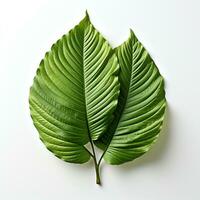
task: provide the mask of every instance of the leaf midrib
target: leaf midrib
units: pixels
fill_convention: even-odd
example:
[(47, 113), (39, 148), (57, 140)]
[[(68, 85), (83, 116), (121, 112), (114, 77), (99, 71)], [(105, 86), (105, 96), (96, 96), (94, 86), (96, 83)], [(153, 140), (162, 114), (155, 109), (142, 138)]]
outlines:
[(91, 140), (91, 136), (89, 124), (88, 119), (87, 104), (86, 92), (86, 88), (85, 73), (85, 61), (84, 63), (85, 57), (85, 31), (84, 29), (83, 36), (83, 47), (82, 54), (83, 58), (82, 56), (83, 73), (83, 92), (85, 107), (86, 123), (87, 128), (88, 132), (89, 140)]
[(83, 34), (83, 48), (82, 53), (83, 57), (82, 58), (83, 63), (82, 61), (83, 69), (83, 92), (85, 107), (86, 123), (87, 128), (88, 132), (88, 136), (90, 144), (91, 144), (92, 152), (92, 153), (86, 148), (85, 148), (90, 154), (93, 157), (94, 161), (96, 167), (97, 163), (96, 156), (93, 143), (92, 139), (91, 132), (88, 119), (88, 109), (87, 104), (86, 89), (85, 72), (85, 50), (86, 44), (85, 46), (86, 40), (85, 42), (86, 36), (86, 31), (88, 27), (84, 29)]
[[(131, 60), (131, 72), (129, 78), (128, 90), (126, 96), (124, 98), (124, 103), (121, 109), (118, 113), (120, 114), (116, 115), (117, 117), (118, 118), (114, 118), (113, 121), (114, 127), (112, 133), (110, 137), (108, 137), (108, 142), (109, 140), (108, 144), (105, 149), (98, 163), (99, 166), (102, 159), (106, 153), (110, 145), (116, 131), (118, 127), (118, 125), (123, 114), (124, 110), (126, 106), (129, 93), (132, 77), (133, 69), (133, 57)], [(133, 44), (132, 44), (133, 42), (131, 41), (131, 52), (132, 54), (130, 55), (133, 55)], [(118, 48), (120, 48), (119, 46)]]

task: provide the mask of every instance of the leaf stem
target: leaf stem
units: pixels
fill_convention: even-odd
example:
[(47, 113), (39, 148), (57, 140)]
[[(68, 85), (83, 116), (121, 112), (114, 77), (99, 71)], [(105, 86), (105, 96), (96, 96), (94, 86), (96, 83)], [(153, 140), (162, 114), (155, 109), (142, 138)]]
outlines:
[(96, 176), (96, 184), (101, 185), (100, 173), (99, 172), (99, 165), (96, 164), (95, 166)]
[(83, 147), (90, 155), (90, 156), (94, 157), (94, 156), (84, 145)]
[(101, 182), (99, 170), (99, 163), (97, 163), (96, 154), (94, 148), (94, 146), (92, 140), (90, 140), (90, 143), (92, 148), (93, 158), (95, 166), (96, 178), (96, 184), (101, 185)]
[(106, 152), (107, 151), (104, 151), (100, 158), (98, 162), (98, 166), (100, 166), (100, 164), (104, 155)]

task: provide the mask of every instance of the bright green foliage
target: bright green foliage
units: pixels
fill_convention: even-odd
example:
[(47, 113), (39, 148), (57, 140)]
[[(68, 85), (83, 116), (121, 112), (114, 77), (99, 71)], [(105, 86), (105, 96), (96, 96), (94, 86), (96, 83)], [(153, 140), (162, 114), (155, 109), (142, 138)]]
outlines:
[[(58, 157), (65, 161), (75, 163), (83, 163), (88, 161), (91, 156), (94, 160), (97, 178), (97, 183), (100, 185), (99, 166), (103, 157), (108, 164), (120, 164), (134, 159), (147, 152), (158, 136), (162, 125), (165, 108), (165, 97), (163, 79), (153, 61), (147, 52), (132, 31), (128, 40), (123, 44), (114, 50), (110, 46), (107, 42), (94, 27), (91, 23), (88, 15), (86, 13), (86, 17), (73, 29), (54, 44), (49, 52), (47, 52), (38, 69), (31, 88), (29, 98), (31, 114), (34, 124), (38, 131), (41, 139), (48, 149)], [(94, 143), (104, 151), (98, 163), (97, 161), (94, 147)], [(90, 143), (92, 152), (85, 147), (86, 143)]]
[(33, 85), (30, 91), (30, 105), (31, 113), (34, 123), (40, 134), (42, 140), (45, 144), (55, 155), (68, 162), (82, 163), (88, 161), (90, 156), (84, 145), (91, 140), (97, 140), (100, 135), (108, 128), (108, 124), (111, 122), (113, 110), (116, 108), (119, 91), (119, 84), (117, 74), (119, 68), (116, 56), (108, 43), (95, 29), (90, 22), (89, 18), (87, 15), (80, 23), (80, 24), (70, 31), (69, 34), (65, 35), (53, 45), (50, 52), (46, 53), (45, 57), (42, 61), (35, 77)]
[(115, 112), (115, 118), (105, 134), (100, 138), (96, 144), (104, 150), (104, 154), (103, 157), (108, 164), (121, 164), (125, 162), (130, 161), (146, 153), (157, 138), (161, 128), (166, 104), (163, 79), (158, 70), (155, 64), (148, 53), (136, 37), (132, 31), (131, 32), (129, 39), (115, 50), (119, 61), (120, 69), (119, 78), (121, 87), (118, 106)]

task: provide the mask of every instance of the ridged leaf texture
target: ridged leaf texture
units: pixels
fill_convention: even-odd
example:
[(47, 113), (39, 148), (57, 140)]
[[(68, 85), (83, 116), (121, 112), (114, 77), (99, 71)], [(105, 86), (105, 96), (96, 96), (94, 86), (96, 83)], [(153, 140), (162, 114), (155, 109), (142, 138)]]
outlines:
[(83, 163), (89, 160), (90, 156), (84, 145), (93, 140), (97, 140), (102, 133), (104, 133), (112, 119), (112, 114), (117, 104), (117, 100), (119, 93), (119, 85), (117, 73), (119, 68), (116, 55), (108, 43), (93, 26), (90, 21), (87, 14), (86, 17), (73, 29), (54, 44), (49, 52), (47, 52), (39, 67), (30, 91), (30, 103), (31, 115), (35, 125), (40, 134), (41, 139), (50, 151), (51, 151), (58, 157), (68, 162), (79, 163)]
[[(85, 18), (76, 26), (54, 44), (41, 62), (38, 69), (31, 88), (30, 93), (29, 100), (31, 115), (33, 122), (39, 133), (40, 138), (47, 148), (57, 157), (67, 162), (76, 163), (85, 163), (92, 157), (94, 161), (96, 173), (96, 182), (100, 184), (99, 166), (103, 158), (108, 164), (121, 164), (135, 159), (147, 152), (158, 137), (163, 121), (166, 104), (163, 78), (160, 74), (154, 62), (146, 50), (136, 37), (132, 31), (128, 40), (118, 47), (113, 49), (100, 33), (94, 28), (87, 13)], [(94, 144), (104, 151), (97, 162), (97, 160)], [(91, 148), (85, 146), (89, 143)]]
[(104, 150), (103, 157), (108, 164), (121, 164), (133, 160), (148, 151), (157, 138), (161, 129), (163, 121), (166, 104), (163, 78), (160, 74), (154, 62), (151, 58), (149, 54), (143, 46), (138, 40), (132, 30), (130, 36), (130, 38), (120, 46), (115, 49), (116, 55), (117, 55), (120, 67), (119, 80), (121, 85), (118, 105), (115, 114), (115, 118), (105, 134), (95, 143)]

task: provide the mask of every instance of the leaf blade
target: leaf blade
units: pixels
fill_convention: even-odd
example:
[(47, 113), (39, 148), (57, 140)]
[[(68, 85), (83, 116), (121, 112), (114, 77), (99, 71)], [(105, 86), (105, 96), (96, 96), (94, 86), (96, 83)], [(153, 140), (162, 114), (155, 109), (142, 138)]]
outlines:
[(151, 57), (136, 37), (132, 31), (131, 32), (129, 39), (116, 49), (116, 53), (119, 61), (120, 69), (119, 77), (121, 89), (120, 90), (119, 102), (115, 113), (115, 117), (111, 125), (107, 131), (107, 136), (105, 133), (95, 144), (104, 150), (103, 159), (110, 164), (121, 164), (135, 159), (147, 152), (158, 137), (162, 125), (166, 104), (164, 88), (164, 81)]
[[(47, 147), (50, 150), (58, 157), (69, 162), (82, 163), (89, 160), (90, 154), (84, 146), (86, 144), (92, 140), (96, 140), (106, 129), (111, 120), (112, 113), (117, 104), (117, 99), (119, 92), (119, 85), (118, 78), (116, 74), (118, 70), (118, 64), (116, 55), (108, 43), (94, 27), (91, 23), (88, 14), (82, 21), (54, 44), (49, 52), (47, 52), (38, 69), (31, 88), (29, 97), (31, 116), (38, 131), (41, 139)], [(57, 145), (53, 143), (56, 139), (60, 141)], [(59, 143), (65, 143), (64, 147)]]

